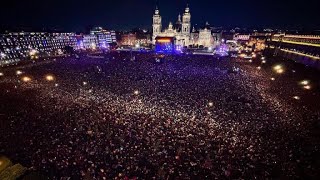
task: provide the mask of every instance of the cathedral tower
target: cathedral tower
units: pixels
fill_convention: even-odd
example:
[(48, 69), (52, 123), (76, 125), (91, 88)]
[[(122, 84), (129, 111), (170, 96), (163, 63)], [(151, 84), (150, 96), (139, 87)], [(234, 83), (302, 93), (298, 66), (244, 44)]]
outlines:
[(160, 15), (159, 12), (158, 8), (156, 6), (155, 14), (154, 12), (153, 19), (153, 37), (152, 35), (153, 39), (153, 44), (155, 44), (155, 38), (161, 33), (162, 25), (162, 20)]
[(190, 35), (191, 25), (191, 16), (190, 11), (188, 5), (187, 6), (183, 15), (182, 20), (182, 34), (186, 35)]

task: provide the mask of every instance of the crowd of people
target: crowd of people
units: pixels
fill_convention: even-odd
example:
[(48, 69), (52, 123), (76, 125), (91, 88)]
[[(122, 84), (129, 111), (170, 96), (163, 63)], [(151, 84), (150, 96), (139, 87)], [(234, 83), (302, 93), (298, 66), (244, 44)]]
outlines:
[[(292, 98), (299, 90), (289, 83), (277, 86), (270, 79), (271, 72), (263, 69), (258, 69), (252, 64), (224, 57), (192, 55), (168, 55), (162, 56), (151, 53), (141, 53), (116, 52), (104, 54), (104, 58), (96, 58), (84, 54), (77, 58), (70, 57), (51, 60), (40, 65), (4, 69), (4, 76), (0, 77), (0, 124), (0, 154), (4, 154), (32, 170), (39, 171), (51, 178), (70, 177), (74, 179), (262, 179), (284, 178), (288, 179), (320, 177), (319, 146), (320, 140), (316, 133), (319, 129), (319, 112)], [(55, 77), (53, 81), (48, 81), (44, 78), (48, 73)], [(20, 81), (22, 76), (29, 76), (31, 80), (27, 82)], [(290, 76), (278, 80), (286, 82)], [(15, 75), (18, 68), (23, 74)], [(287, 93), (287, 97), (279, 96)]]

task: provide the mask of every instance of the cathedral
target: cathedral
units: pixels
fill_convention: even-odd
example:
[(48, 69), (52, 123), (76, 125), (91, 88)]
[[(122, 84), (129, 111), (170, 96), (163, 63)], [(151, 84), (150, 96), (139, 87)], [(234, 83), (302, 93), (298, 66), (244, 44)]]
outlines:
[(162, 30), (162, 18), (160, 14), (160, 12), (158, 8), (157, 7), (153, 16), (153, 30), (152, 43), (155, 44), (156, 42), (156, 38), (159, 37), (173, 37), (175, 40), (175, 45), (181, 46), (186, 47), (184, 46), (197, 45), (197, 46), (201, 45), (205, 47), (210, 47), (212, 46), (214, 42), (213, 37), (212, 37), (210, 28), (205, 27), (204, 29), (200, 29), (199, 31), (196, 31), (194, 27), (191, 33), (191, 15), (189, 7), (187, 5), (181, 19), (181, 15), (179, 14), (177, 21), (174, 25), (170, 21), (168, 28)]

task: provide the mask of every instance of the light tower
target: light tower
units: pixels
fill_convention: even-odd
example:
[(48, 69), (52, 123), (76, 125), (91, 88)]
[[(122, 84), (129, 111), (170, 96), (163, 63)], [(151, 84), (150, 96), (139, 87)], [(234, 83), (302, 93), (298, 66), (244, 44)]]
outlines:
[(162, 21), (161, 17), (159, 13), (158, 7), (156, 7), (155, 12), (153, 16), (153, 37), (152, 35), (153, 44), (155, 44), (155, 40), (157, 36), (161, 33), (162, 25)]

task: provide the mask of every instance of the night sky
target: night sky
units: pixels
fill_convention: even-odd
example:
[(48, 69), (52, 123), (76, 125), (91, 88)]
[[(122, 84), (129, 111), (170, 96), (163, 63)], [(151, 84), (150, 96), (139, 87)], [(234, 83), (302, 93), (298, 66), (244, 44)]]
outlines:
[[(0, 13), (1, 17), (0, 21), (2, 29), (11, 29), (15, 27), (34, 28), (58, 28), (67, 31), (82, 31), (87, 27), (98, 25), (111, 29), (122, 30), (128, 30), (135, 27), (147, 28), (151, 28), (153, 12), (156, 4), (156, 0), (30, 0), (26, 1), (20, 0), (3, 0), (0, 9)], [(319, 12), (320, 4), (317, 0), (293, 0), (290, 2), (285, 2), (281, 0), (189, 0), (189, 4), (192, 17), (192, 24), (202, 25), (207, 21), (212, 25), (216, 26), (233, 27), (255, 27), (260, 28), (264, 27), (283, 28), (320, 28)], [(187, 4), (187, 0), (159, 0), (159, 8), (164, 22), (163, 26), (167, 27), (169, 21), (175, 22), (179, 12), (182, 13)]]

